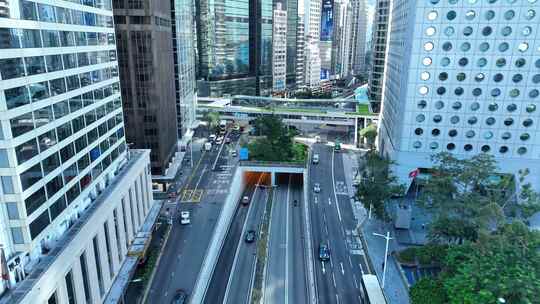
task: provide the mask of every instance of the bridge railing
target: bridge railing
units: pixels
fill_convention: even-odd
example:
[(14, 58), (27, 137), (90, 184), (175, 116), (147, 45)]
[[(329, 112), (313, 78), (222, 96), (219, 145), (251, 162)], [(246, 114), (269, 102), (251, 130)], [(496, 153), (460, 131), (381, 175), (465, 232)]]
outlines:
[(280, 167), (301, 168), (305, 168), (307, 164), (306, 161), (288, 162), (284, 162), (262, 161), (249, 161), (243, 160), (239, 162), (240, 166), (264, 167)]

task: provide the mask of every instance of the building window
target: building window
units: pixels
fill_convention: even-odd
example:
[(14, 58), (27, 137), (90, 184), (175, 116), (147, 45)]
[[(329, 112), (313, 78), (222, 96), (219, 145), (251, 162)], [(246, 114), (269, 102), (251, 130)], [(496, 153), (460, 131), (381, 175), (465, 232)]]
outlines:
[[(110, 241), (109, 228), (108, 221), (105, 221), (103, 225), (104, 227), (105, 243), (106, 245), (107, 257), (109, 268), (109, 272), (111, 280), (114, 276), (114, 272), (112, 256), (111, 249)], [(119, 255), (121, 255), (121, 249), (119, 245), (118, 236), (117, 238), (117, 242)], [(114, 209), (113, 212), (116, 222), (116, 209)]]
[(58, 303), (56, 290), (49, 298), (47, 302), (47, 304), (56, 304)]
[(68, 304), (76, 304), (76, 293), (74, 288), (74, 284), (72, 272), (71, 270), (66, 274), (65, 279), (66, 286), (68, 298)]
[(11, 234), (13, 241), (14, 244), (24, 244), (24, 239), (22, 231), (23, 230), (19, 227), (11, 227)]
[(105, 289), (104, 291), (104, 286), (102, 272), (100, 256), (99, 248), (99, 244), (98, 240), (97, 235), (93, 238), (93, 248), (95, 261), (96, 265), (96, 269), (100, 294), (102, 296), (104, 295)]
[(83, 252), (80, 257), (80, 261), (82, 274), (83, 282), (83, 287), (85, 299), (87, 303), (91, 303), (92, 301), (91, 289), (90, 288), (88, 273), (87, 260), (85, 252)]

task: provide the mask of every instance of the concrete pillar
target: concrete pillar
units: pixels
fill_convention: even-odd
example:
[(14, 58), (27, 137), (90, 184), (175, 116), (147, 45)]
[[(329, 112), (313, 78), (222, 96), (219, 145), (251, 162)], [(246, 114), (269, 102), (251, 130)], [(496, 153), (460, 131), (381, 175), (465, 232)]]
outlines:
[(359, 134), (357, 133), (359, 133), (358, 126), (358, 118), (355, 118), (354, 121), (355, 121), (354, 130), (354, 143), (355, 147), (358, 147), (358, 138)]
[(276, 186), (276, 174), (275, 172), (271, 172), (271, 186), (274, 187)]

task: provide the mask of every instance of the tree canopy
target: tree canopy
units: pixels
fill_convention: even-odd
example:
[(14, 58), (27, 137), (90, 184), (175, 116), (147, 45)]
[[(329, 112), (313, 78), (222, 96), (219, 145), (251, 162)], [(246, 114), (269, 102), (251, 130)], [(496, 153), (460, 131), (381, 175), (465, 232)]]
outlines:
[(376, 138), (378, 134), (376, 125), (374, 124), (370, 124), (364, 128), (360, 130), (359, 134), (361, 138), (366, 138), (368, 144), (370, 148), (372, 148), (375, 142)]
[(379, 219), (388, 220), (389, 216), (384, 204), (394, 195), (402, 193), (405, 188), (397, 183), (397, 179), (390, 170), (391, 161), (380, 157), (376, 151), (370, 150), (364, 156), (359, 167), (361, 167), (365, 164), (356, 193), (356, 197), (363, 205), (367, 210), (371, 210), (375, 217)]
[(267, 161), (302, 161), (305, 156), (305, 147), (300, 147), (294, 144), (293, 139), (297, 133), (294, 129), (290, 129), (285, 125), (283, 123), (281, 119), (274, 115), (258, 117), (253, 123), (256, 135), (261, 136), (248, 144), (250, 155), (253, 159)]
[(209, 130), (214, 131), (218, 128), (220, 120), (220, 115), (218, 112), (214, 111), (208, 111), (204, 113), (202, 120), (206, 122), (208, 125)]

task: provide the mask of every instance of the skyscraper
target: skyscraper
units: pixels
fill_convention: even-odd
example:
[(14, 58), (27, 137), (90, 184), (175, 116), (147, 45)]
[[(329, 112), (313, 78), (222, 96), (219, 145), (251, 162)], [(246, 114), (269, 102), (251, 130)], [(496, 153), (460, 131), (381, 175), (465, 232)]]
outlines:
[(177, 123), (173, 58), (171, 15), (170, 1), (157, 1), (143, 0), (129, 3), (125, 0), (114, 1), (114, 10), (116, 33), (118, 44), (120, 76), (127, 130), (126, 136), (128, 141), (136, 148), (147, 148), (151, 150), (152, 175), (164, 175), (168, 168), (171, 161), (178, 150), (177, 139)]
[(376, 3), (374, 20), (372, 30), (372, 43), (371, 68), (369, 76), (368, 96), (373, 109), (377, 112), (379, 112), (382, 93), (382, 87), (383, 83), (385, 59), (387, 35), (388, 35), (388, 21), (390, 0), (378, 0)]
[(287, 11), (283, 8), (282, 3), (278, 2), (275, 6), (273, 16), (273, 20), (272, 65), (273, 91), (284, 91), (286, 88), (286, 74), (287, 70), (286, 66), (287, 60)]
[(53, 2), (37, 1), (3, 1), (0, 23), (0, 206), (0, 252), (3, 279), (0, 283), (0, 303), (72, 303), (73, 299), (90, 302), (101, 302), (106, 296), (127, 257), (129, 246), (153, 207), (149, 165), (149, 151), (126, 151), (126, 145), (111, 1), (64, 1), (58, 0)]
[(321, 61), (321, 80), (329, 80), (332, 68), (331, 66), (332, 60), (332, 49), (333, 41), (338, 40), (334, 33), (334, 25), (335, 21), (334, 18), (335, 0), (323, 0), (321, 10), (320, 41), (319, 45)]
[(350, 75), (351, 71), (349, 60), (349, 56), (351, 39), (351, 25), (352, 9), (349, 0), (334, 0), (334, 12), (333, 18), (334, 20), (332, 46), (331, 69), (331, 74), (338, 78), (344, 78)]
[(171, 0), (171, 16), (173, 40), (174, 62), (174, 66), (176, 97), (176, 108), (178, 132), (178, 137), (185, 141), (189, 140), (190, 134), (190, 130), (194, 127), (196, 108), (196, 82), (195, 59), (196, 39), (194, 18), (195, 10), (194, 12), (195, 5), (193, 0)]
[(287, 60), (286, 64), (287, 72), (287, 88), (294, 89), (303, 85), (303, 64), (304, 60), (303, 56), (304, 52), (304, 19), (304, 0), (286, 0), (285, 4), (287, 12)]
[(318, 89), (320, 86), (321, 71), (320, 42), (320, 31), (321, 9), (321, 1), (317, 0), (306, 0), (305, 11), (305, 38), (306, 36), (305, 45), (305, 86), (311, 89)]
[(351, 18), (351, 40), (349, 56), (352, 67), (351, 66), (354, 75), (361, 74), (367, 70), (365, 55), (367, 28), (367, 9), (366, 0), (350, 0), (352, 17)]
[(516, 173), (519, 169), (530, 168), (529, 180), (536, 189), (540, 188), (540, 139), (538, 131), (539, 112), (540, 57), (538, 32), (540, 1), (466, 1), (458, 2), (397, 0), (392, 4), (388, 42), (380, 135), (380, 150), (398, 163), (396, 174), (405, 182), (409, 171), (418, 168), (428, 168), (432, 166), (430, 155), (439, 152), (450, 152), (465, 159), (479, 153), (489, 153), (495, 156), (502, 172)]

